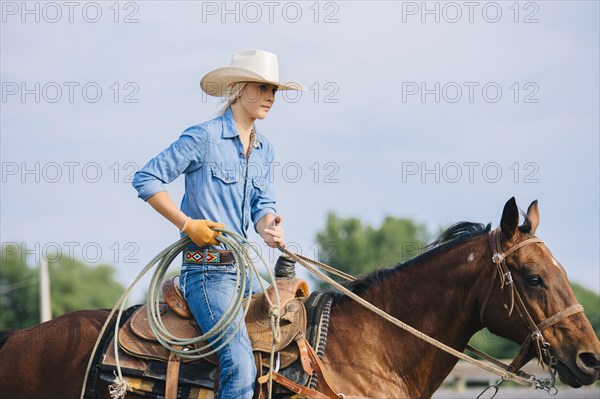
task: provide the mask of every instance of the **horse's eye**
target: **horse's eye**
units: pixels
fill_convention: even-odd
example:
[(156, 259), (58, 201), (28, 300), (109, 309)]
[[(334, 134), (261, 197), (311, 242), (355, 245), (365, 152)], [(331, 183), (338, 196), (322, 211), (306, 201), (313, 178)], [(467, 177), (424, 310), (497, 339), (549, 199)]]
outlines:
[(538, 275), (532, 275), (526, 278), (529, 285), (534, 287), (543, 286), (544, 284), (544, 282), (542, 278)]

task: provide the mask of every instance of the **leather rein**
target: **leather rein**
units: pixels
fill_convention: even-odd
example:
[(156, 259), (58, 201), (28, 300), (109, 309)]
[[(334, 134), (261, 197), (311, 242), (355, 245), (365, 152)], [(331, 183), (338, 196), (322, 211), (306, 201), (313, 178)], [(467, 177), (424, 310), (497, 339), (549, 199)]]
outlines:
[[(513, 246), (506, 251), (502, 251), (501, 242), (501, 229), (496, 229), (488, 233), (489, 243), (492, 254), (492, 261), (495, 267), (489, 288), (480, 311), (480, 320), (484, 326), (484, 314), (495, 285), (495, 280), (499, 279), (501, 291), (505, 289), (509, 300), (503, 304), (510, 317), (516, 305), (520, 318), (528, 328), (528, 334), (519, 349), (512, 362), (508, 366), (469, 346), (468, 349), (483, 357), (510, 372), (516, 373), (525, 364), (530, 346), (533, 342), (540, 363), (545, 363), (554, 371), (557, 360), (550, 350), (550, 345), (544, 337), (542, 331), (573, 315), (583, 311), (583, 307), (578, 302), (536, 324), (530, 314), (521, 296), (516, 288), (510, 271), (506, 263), (506, 258), (519, 249), (529, 244), (544, 243), (538, 238), (529, 238)], [(553, 387), (554, 377), (551, 382)]]

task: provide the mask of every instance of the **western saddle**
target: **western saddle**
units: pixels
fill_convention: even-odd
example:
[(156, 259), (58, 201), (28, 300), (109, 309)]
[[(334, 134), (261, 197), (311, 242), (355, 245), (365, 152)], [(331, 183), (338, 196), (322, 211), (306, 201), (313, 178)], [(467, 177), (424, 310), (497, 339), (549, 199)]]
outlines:
[[(273, 343), (273, 332), (271, 327), (269, 303), (265, 297), (267, 295), (275, 302), (273, 286), (252, 296), (248, 311), (245, 320), (257, 363), (258, 377), (258, 387), (254, 398), (262, 398), (270, 374), (274, 381), (291, 391), (308, 398), (325, 399), (339, 398), (338, 392), (331, 384), (321, 361), (306, 339), (307, 317), (304, 302), (310, 294), (306, 281), (291, 276), (281, 271), (295, 264), (286, 257), (281, 256), (275, 268), (276, 282), (280, 300), (280, 340), (274, 345), (279, 361), (279, 368), (284, 369), (299, 360), (302, 368), (309, 376), (316, 376), (321, 386), (321, 392), (301, 385), (284, 376), (274, 369), (261, 376), (262, 370), (269, 367), (268, 356), (263, 361), (263, 354), (270, 354)], [(218, 369), (218, 360), (214, 354), (200, 361), (181, 357), (171, 352), (157, 341), (149, 327), (146, 305), (139, 307), (118, 331), (118, 344), (125, 356), (119, 356), (121, 366), (129, 369), (146, 370), (145, 360), (155, 360), (167, 363), (164, 395), (165, 399), (176, 399), (178, 390), (181, 364), (201, 363), (210, 362), (216, 370), (211, 373), (216, 385)], [(178, 286), (178, 278), (164, 280), (162, 287), (164, 302), (159, 305), (162, 321), (167, 329), (174, 335), (184, 338), (190, 338), (202, 335)], [(109, 345), (102, 364), (112, 366), (116, 365), (113, 345)], [(196, 347), (202, 347), (207, 343), (199, 343)]]

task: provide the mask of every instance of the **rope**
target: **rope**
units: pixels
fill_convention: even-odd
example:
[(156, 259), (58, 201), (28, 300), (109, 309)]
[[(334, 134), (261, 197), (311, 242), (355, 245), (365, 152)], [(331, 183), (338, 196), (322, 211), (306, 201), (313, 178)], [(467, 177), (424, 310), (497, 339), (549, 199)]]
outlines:
[[(472, 358), (465, 354), (419, 331), (407, 324), (393, 317), (357, 295), (310, 265), (309, 263), (319, 266), (324, 265), (320, 262), (295, 254), (284, 248), (279, 246), (280, 251), (284, 253), (299, 263), (309, 271), (324, 281), (352, 299), (367, 309), (373, 312), (384, 319), (432, 345), (456, 357), (469, 363), (501, 377), (505, 380), (512, 381), (525, 386), (529, 386), (538, 389), (540, 382), (532, 377), (526, 378), (516, 374)], [(347, 275), (354, 280), (354, 277)], [(328, 268), (333, 269), (329, 265)]]
[[(162, 260), (154, 274), (150, 283), (147, 305), (149, 325), (155, 337), (161, 344), (172, 352), (183, 358), (198, 360), (214, 354), (228, 344), (241, 327), (242, 323), (236, 323), (235, 319), (242, 307), (242, 302), (248, 282), (248, 269), (252, 269), (258, 277), (258, 272), (248, 253), (241, 243), (249, 243), (246, 239), (230, 231), (219, 230), (232, 237), (224, 236), (217, 238), (233, 252), (236, 263), (241, 266), (237, 270), (235, 294), (232, 298), (220, 320), (216, 323), (214, 327), (200, 336), (187, 339), (183, 339), (175, 336), (169, 332), (163, 323), (160, 314), (160, 286), (171, 260), (167, 257)], [(274, 281), (274, 277), (271, 273), (262, 257), (255, 247), (250, 244), (251, 248), (258, 254), (269, 273), (270, 278)], [(268, 299), (273, 314), (277, 315), (276, 306)], [(243, 316), (245, 317), (249, 308), (249, 300), (243, 308)], [(196, 344), (209, 341), (213, 341), (195, 349)], [(262, 289), (266, 288), (262, 280), (258, 279)], [(277, 341), (279, 338), (279, 330), (275, 333)], [(275, 327), (279, 326), (278, 320), (276, 320)], [(177, 345), (184, 349), (176, 349)], [(233, 331), (227, 331), (233, 326)], [(251, 289), (249, 295), (252, 295)]]
[[(200, 336), (188, 339), (176, 337), (167, 330), (162, 320), (159, 309), (160, 299), (160, 285), (171, 263), (192, 241), (186, 236), (165, 248), (148, 263), (114, 305), (102, 328), (92, 351), (85, 375), (80, 399), (84, 399), (88, 376), (92, 365), (93, 359), (101, 340), (115, 312), (119, 309), (115, 325), (114, 341), (116, 366), (115, 381), (109, 388), (113, 398), (124, 398), (128, 382), (122, 377), (118, 351), (118, 330), (127, 299), (134, 287), (145, 274), (158, 264), (149, 286), (147, 305), (149, 326), (157, 341), (180, 357), (200, 360), (215, 353), (229, 343), (240, 329), (243, 322), (237, 323), (235, 319), (241, 308), (247, 285), (251, 280), (253, 272), (263, 291), (267, 291), (265, 285), (259, 275), (258, 270), (246, 248), (249, 248), (256, 254), (268, 272), (269, 280), (273, 283), (275, 300), (273, 302), (268, 295), (264, 295), (270, 307), (270, 315), (273, 332), (273, 339), (270, 356), (270, 370), (274, 369), (274, 346), (280, 339), (280, 329), (279, 294), (275, 283), (275, 277), (258, 249), (244, 237), (231, 231), (223, 229), (213, 229), (222, 233), (216, 239), (232, 251), (237, 266), (236, 291), (223, 315), (211, 329)], [(269, 373), (268, 393), (270, 399), (272, 392), (272, 373)], [(250, 299), (242, 310), (244, 319), (249, 308)], [(212, 342), (202, 346), (197, 345), (201, 342), (212, 340)], [(250, 284), (248, 297), (252, 296), (252, 284)], [(174, 348), (178, 346), (183, 349)]]

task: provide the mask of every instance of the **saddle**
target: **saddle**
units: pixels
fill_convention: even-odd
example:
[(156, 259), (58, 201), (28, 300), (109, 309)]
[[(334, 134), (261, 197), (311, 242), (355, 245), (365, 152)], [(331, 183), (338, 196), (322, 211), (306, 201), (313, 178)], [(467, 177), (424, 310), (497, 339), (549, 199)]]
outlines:
[[(158, 342), (149, 327), (146, 304), (138, 307), (118, 331), (118, 349), (121, 368), (130, 371), (129, 385), (140, 385), (145, 377), (156, 380), (165, 379), (164, 398), (173, 398), (188, 394), (199, 397), (189, 389), (212, 388), (218, 374), (218, 360), (214, 354), (202, 360), (183, 358), (172, 353)], [(273, 380), (290, 390), (301, 393), (306, 396), (321, 399), (338, 397), (326, 382), (325, 394), (295, 382), (284, 375), (284, 371), (294, 365), (306, 374), (303, 382), (311, 381), (311, 387), (316, 384), (316, 377), (325, 380), (322, 365), (318, 356), (306, 339), (307, 329), (307, 312), (305, 304), (310, 292), (304, 279), (277, 277), (276, 282), (280, 300), (280, 339), (275, 345), (280, 372), (272, 371)], [(265, 292), (258, 293), (247, 299), (250, 303), (245, 322), (256, 359), (258, 373), (262, 374), (263, 367), (269, 368), (269, 356), (273, 343), (273, 337), (267, 296), (275, 303), (274, 287), (270, 286)], [(202, 332), (192, 316), (175, 279), (167, 279), (162, 286), (163, 301), (159, 305), (161, 318), (167, 330), (178, 337), (189, 338), (200, 336)], [(103, 357), (102, 366), (112, 368), (116, 367), (114, 340), (110, 340)], [(257, 379), (259, 389), (255, 390), (255, 397), (261, 397), (262, 386), (268, 379), (268, 374)], [(207, 345), (202, 342), (196, 344), (196, 348)], [(297, 372), (290, 373), (297, 376)]]
[[(275, 345), (275, 351), (280, 353), (282, 367), (288, 367), (298, 356), (298, 351), (291, 344), (294, 339), (305, 335), (306, 327), (306, 310), (299, 298), (309, 296), (308, 287), (305, 281), (298, 279), (278, 279), (277, 284), (280, 296), (281, 308), (280, 324), (281, 338)], [(132, 316), (119, 331), (118, 339), (120, 348), (130, 355), (141, 358), (168, 361), (170, 356), (170, 351), (159, 343), (150, 328), (148, 320), (148, 313), (146, 305), (142, 305)], [(180, 317), (186, 307), (179, 307), (177, 311), (168, 304), (185, 302), (178, 289), (174, 289), (174, 281), (170, 279), (163, 283), (162, 292), (166, 302), (159, 304), (161, 317), (166, 329), (174, 335), (183, 338), (192, 338), (200, 336), (202, 332), (194, 319), (190, 316)], [(273, 340), (273, 335), (270, 323), (269, 306), (264, 293), (257, 293), (249, 299), (245, 299), (243, 306), (250, 300), (249, 308), (245, 320), (249, 336), (254, 350), (263, 352), (270, 353)], [(219, 364), (215, 355), (211, 355), (206, 359), (214, 364)], [(273, 297), (274, 289), (270, 286), (266, 293)], [(207, 342), (199, 342), (193, 349), (205, 346)], [(181, 358), (180, 362), (189, 363), (194, 359)]]

